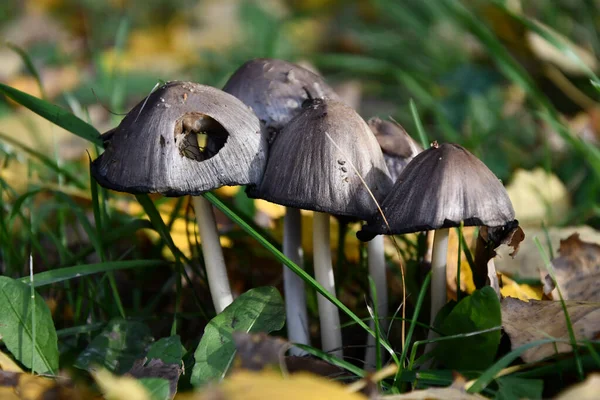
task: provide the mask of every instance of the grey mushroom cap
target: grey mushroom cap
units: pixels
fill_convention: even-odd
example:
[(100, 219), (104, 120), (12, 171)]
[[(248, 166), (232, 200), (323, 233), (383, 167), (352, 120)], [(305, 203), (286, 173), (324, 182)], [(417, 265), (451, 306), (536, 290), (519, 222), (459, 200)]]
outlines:
[(499, 227), (515, 223), (515, 213), (505, 188), (494, 174), (476, 157), (459, 145), (453, 144), (434, 145), (416, 156), (403, 171), (381, 206), (390, 228), (391, 232), (378, 212), (356, 235), (360, 240), (367, 241), (379, 234), (399, 234), (459, 226), (462, 220), (465, 226), (480, 226)]
[(338, 100), (337, 95), (330, 86), (326, 84), (322, 77), (310, 71), (295, 64), (283, 60), (262, 58), (251, 60), (245, 63), (230, 77), (223, 90), (233, 95), (252, 108), (269, 133), (275, 133), (282, 129), (293, 117), (300, 113), (304, 101), (318, 98)]
[(375, 136), (382, 150), (387, 167), (394, 182), (397, 180), (402, 171), (411, 160), (418, 154), (423, 151), (422, 147), (397, 123), (393, 121), (382, 120), (376, 116), (368, 120), (368, 124)]
[[(257, 185), (261, 180), (267, 158), (267, 143), (259, 121), (251, 109), (235, 97), (218, 89), (190, 82), (169, 82), (156, 90), (131, 110), (117, 127), (102, 136), (106, 151), (91, 164), (92, 175), (102, 186), (119, 191), (134, 193), (161, 193), (168, 196), (195, 195), (226, 185)], [(206, 144), (198, 143), (198, 139), (206, 135)]]
[(357, 172), (378, 201), (383, 199), (393, 185), (376, 139), (362, 118), (350, 107), (340, 102), (328, 100), (314, 100), (304, 108), (302, 113), (288, 123), (278, 135), (270, 150), (270, 155), (258, 193), (249, 191), (249, 195), (287, 206), (323, 212), (343, 216), (365, 219), (372, 215), (377, 209), (376, 205)]

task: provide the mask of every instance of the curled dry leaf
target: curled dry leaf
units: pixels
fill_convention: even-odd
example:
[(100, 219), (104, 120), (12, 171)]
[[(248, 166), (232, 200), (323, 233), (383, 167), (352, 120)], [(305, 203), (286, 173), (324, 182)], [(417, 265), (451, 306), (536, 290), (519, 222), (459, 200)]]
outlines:
[(265, 333), (251, 334), (244, 332), (233, 332), (232, 336), (237, 350), (236, 359), (234, 363), (235, 367), (254, 371), (258, 371), (270, 366), (279, 366), (283, 359), (284, 354), (292, 345), (283, 339), (269, 336)]
[(589, 375), (585, 381), (574, 385), (568, 389), (560, 393), (556, 398), (556, 400), (569, 400), (573, 399), (582, 400), (593, 400), (597, 399), (600, 392), (600, 373), (594, 373)]
[(169, 392), (172, 399), (176, 393), (179, 377), (182, 371), (180, 365), (172, 363), (168, 364), (159, 359), (153, 359), (146, 363), (147, 359), (145, 358), (136, 360), (127, 374), (137, 379), (146, 378), (161, 378), (166, 379), (169, 383)]
[[(534, 341), (546, 339), (550, 337), (563, 340), (563, 342), (549, 343), (529, 349), (522, 353), (521, 358), (526, 362), (534, 362), (555, 354), (555, 348), (561, 353), (571, 352), (571, 346), (568, 342), (569, 336), (564, 313), (560, 301), (539, 301), (533, 300), (526, 302), (508, 297), (501, 301), (502, 321), (503, 328), (510, 338), (512, 350)], [(571, 321), (576, 340), (588, 339), (593, 340), (600, 337), (600, 304), (575, 301), (567, 301), (566, 305)]]
[(555, 254), (559, 247), (561, 240), (566, 238), (574, 233), (578, 233), (582, 241), (600, 243), (600, 232), (588, 226), (580, 225), (581, 226), (566, 227), (562, 228), (550, 227), (545, 230), (543, 229), (526, 227), (527, 234), (524, 240), (521, 244), (518, 256), (512, 259), (508, 256), (510, 251), (503, 246), (497, 249), (498, 257), (494, 260), (499, 271), (506, 274), (514, 277), (540, 279), (540, 271), (543, 271), (543, 276), (545, 276), (546, 270), (543, 259), (540, 254), (536, 244), (533, 238), (538, 238), (545, 249), (548, 249), (549, 242)]
[(512, 258), (517, 254), (520, 244), (526, 236), (516, 220), (511, 223), (497, 227), (489, 227), (483, 226), (479, 231), (474, 259), (474, 268), (473, 275), (475, 286), (479, 289), (489, 282), (495, 287), (499, 287), (495, 264), (489, 262), (497, 255), (496, 249), (504, 244), (514, 250), (509, 254)]
[[(579, 238), (579, 234), (575, 233), (570, 236), (566, 239), (561, 241), (559, 250), (560, 256), (552, 261), (554, 267), (556, 282), (559, 286), (564, 299), (600, 302), (600, 291), (598, 289), (600, 274), (600, 245), (593, 243), (583, 241)], [(555, 300), (559, 299), (558, 293), (550, 276), (546, 275), (544, 282), (544, 292)]]

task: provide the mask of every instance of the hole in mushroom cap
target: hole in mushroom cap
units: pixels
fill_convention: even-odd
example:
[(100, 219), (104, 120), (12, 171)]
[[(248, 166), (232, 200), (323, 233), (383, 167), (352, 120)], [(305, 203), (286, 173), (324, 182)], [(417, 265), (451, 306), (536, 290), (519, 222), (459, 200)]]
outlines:
[(175, 144), (178, 148), (181, 155), (190, 159), (198, 161), (203, 161), (214, 157), (224, 146), (227, 141), (229, 135), (226, 129), (217, 121), (213, 118), (205, 114), (194, 112), (185, 114), (176, 121), (174, 133)]

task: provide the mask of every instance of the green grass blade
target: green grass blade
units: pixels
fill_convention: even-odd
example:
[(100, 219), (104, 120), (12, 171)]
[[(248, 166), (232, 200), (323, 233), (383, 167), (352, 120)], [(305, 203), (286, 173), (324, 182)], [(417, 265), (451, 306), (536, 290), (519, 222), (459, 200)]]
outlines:
[[(94, 264), (81, 265), (51, 270), (35, 274), (34, 277), (34, 286), (39, 287), (48, 285), (98, 273), (105, 273), (111, 271), (138, 268), (142, 268), (155, 267), (165, 265), (165, 261), (161, 260), (129, 260), (127, 261), (112, 261)], [(20, 279), (21, 282), (28, 284), (30, 280), (29, 275)]]
[[(256, 240), (271, 253), (280, 262), (284, 264), (303, 280), (311, 287), (331, 302), (366, 331), (370, 334), (375, 337), (375, 333), (355, 314), (335, 297), (325, 289), (312, 277), (301, 268), (287, 258), (284, 254), (265, 238), (256, 231), (242, 218), (235, 213), (224, 203), (211, 193), (206, 193), (202, 195), (252, 237)], [(385, 343), (381, 343), (390, 354), (396, 363), (399, 364), (399, 359), (391, 347)]]
[(480, 393), (489, 383), (493, 381), (497, 374), (502, 370), (510, 365), (514, 361), (524, 352), (529, 349), (535, 347), (548, 343), (552, 343), (556, 341), (555, 339), (543, 339), (526, 344), (515, 349), (501, 358), (484, 372), (467, 390), (468, 393)]
[(18, 46), (14, 44), (10, 43), (6, 43), (7, 47), (9, 48), (19, 55), (24, 63), (26, 68), (29, 72), (34, 78), (37, 84), (43, 99), (46, 99), (47, 97), (41, 78), (37, 69), (29, 56), (25, 50)]
[(536, 33), (562, 53), (566, 58), (573, 62), (595, 83), (600, 83), (600, 81), (597, 76), (573, 50), (567, 43), (555, 36), (541, 24), (536, 21), (530, 19), (525, 16), (510, 9), (504, 1), (493, 0), (494, 4), (503, 10), (511, 17), (527, 27), (531, 31)]
[(423, 149), (429, 148), (430, 144), (428, 140), (427, 136), (425, 132), (415, 104), (411, 98), (409, 105), (411, 112)]
[(43, 100), (35, 97), (4, 84), (0, 83), (0, 91), (13, 100), (53, 123), (74, 134), (88, 141), (97, 145), (102, 146), (102, 141), (99, 133), (94, 127), (80, 119), (68, 111), (60, 107)]

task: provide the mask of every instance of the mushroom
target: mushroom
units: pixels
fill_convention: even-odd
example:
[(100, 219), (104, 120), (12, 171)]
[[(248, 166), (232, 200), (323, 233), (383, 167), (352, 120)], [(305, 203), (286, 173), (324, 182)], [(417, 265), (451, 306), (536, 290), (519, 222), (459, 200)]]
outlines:
[[(297, 65), (283, 60), (262, 58), (248, 61), (236, 70), (222, 89), (235, 96), (253, 109), (273, 141), (276, 135), (290, 120), (301, 112), (302, 104), (309, 99), (322, 98), (337, 99), (337, 96), (319, 75)], [(305, 287), (304, 281), (284, 265), (283, 270), (284, 293), (286, 300), (287, 330), (289, 342), (310, 345)], [(284, 218), (283, 254), (299, 266), (303, 268), (301, 241), (301, 221), (300, 210), (296, 208), (287, 208)], [(261, 198), (260, 192), (250, 189), (250, 197)], [(296, 349), (291, 349), (294, 354), (304, 354)]]
[(252, 108), (259, 119), (264, 125), (272, 141), (277, 132), (281, 130), (291, 119), (300, 113), (304, 101), (312, 99), (323, 98), (337, 100), (338, 96), (322, 77), (293, 63), (278, 59), (259, 58), (248, 61), (238, 68), (225, 84), (223, 90), (233, 95)]
[[(362, 118), (349, 106), (337, 101), (316, 99), (306, 103), (302, 112), (288, 123), (278, 134), (270, 150), (270, 155), (259, 190), (261, 198), (282, 205), (316, 211), (313, 222), (314, 260), (315, 278), (329, 293), (335, 294), (330, 243), (330, 214), (365, 219), (374, 213), (376, 206), (372, 196), (380, 202), (392, 185), (383, 156), (374, 136)], [(322, 344), (323, 350), (332, 352), (338, 356), (342, 356), (342, 344), (338, 309), (319, 294), (318, 299)]]
[(225, 185), (257, 185), (261, 180), (267, 157), (267, 142), (258, 119), (248, 107), (236, 98), (218, 89), (190, 82), (169, 82), (158, 89), (137, 105), (126, 115), (117, 128), (107, 132), (104, 136), (106, 151), (91, 164), (92, 174), (99, 184), (109, 189), (132, 193), (160, 193), (166, 196), (192, 195), (200, 234), (208, 282), (215, 309), (219, 313), (233, 301), (213, 212), (211, 205), (201, 194)]
[[(377, 117), (373, 117), (366, 122), (374, 134), (380, 146), (391, 177), (394, 184), (404, 168), (416, 155), (422, 151), (421, 147), (398, 123), (381, 119)], [(377, 295), (377, 315), (380, 321), (380, 327), (384, 332), (387, 328), (388, 302), (388, 292), (385, 262), (383, 235), (378, 235), (368, 242), (368, 266), (369, 274), (374, 282)], [(375, 337), (368, 335), (365, 361), (365, 365), (375, 365), (376, 350)], [(374, 324), (371, 320), (371, 328), (374, 329)]]
[(505, 189), (496, 176), (477, 158), (461, 146), (454, 144), (438, 144), (434, 142), (431, 147), (418, 155), (406, 166), (381, 206), (389, 224), (389, 229), (381, 215), (377, 214), (356, 234), (359, 239), (365, 241), (371, 240), (378, 234), (399, 234), (431, 230), (435, 230), (432, 261), (431, 312), (430, 319), (432, 326), (438, 312), (446, 302), (446, 262), (449, 228), (459, 226), (462, 220), (465, 226), (513, 227), (516, 222), (513, 207)]

